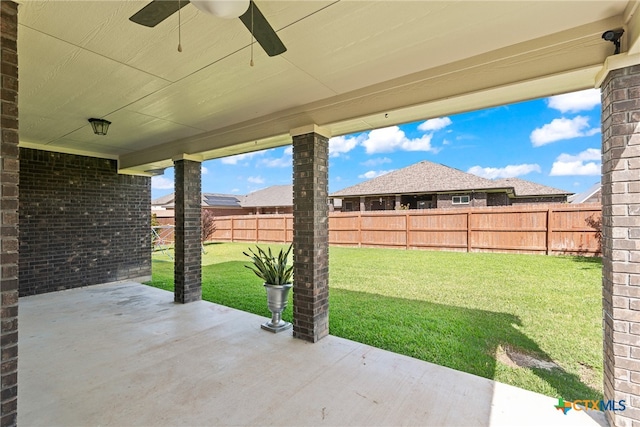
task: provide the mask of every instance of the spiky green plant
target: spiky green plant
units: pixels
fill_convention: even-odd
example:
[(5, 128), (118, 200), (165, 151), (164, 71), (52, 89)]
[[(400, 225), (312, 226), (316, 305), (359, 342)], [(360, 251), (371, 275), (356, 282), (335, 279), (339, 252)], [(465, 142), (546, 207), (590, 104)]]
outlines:
[(251, 270), (267, 284), (276, 285), (282, 285), (291, 283), (293, 274), (293, 265), (287, 265), (289, 255), (292, 249), (292, 245), (290, 245), (287, 250), (281, 249), (277, 257), (272, 254), (271, 248), (266, 252), (261, 248), (256, 245), (257, 253), (250, 248), (248, 249), (250, 253), (244, 252), (242, 253), (251, 259), (253, 265), (245, 265), (245, 267)]

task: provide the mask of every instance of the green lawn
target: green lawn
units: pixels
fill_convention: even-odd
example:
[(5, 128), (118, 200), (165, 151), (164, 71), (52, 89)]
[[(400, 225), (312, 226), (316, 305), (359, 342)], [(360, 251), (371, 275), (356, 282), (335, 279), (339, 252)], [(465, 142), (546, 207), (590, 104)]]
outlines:
[[(486, 253), (466, 253), (330, 247), (330, 334), (339, 336), (548, 395), (570, 400), (602, 398), (601, 262), (599, 258), (566, 257)], [(203, 299), (269, 317), (264, 290), (259, 279), (243, 266), (248, 262), (241, 252), (254, 245), (234, 243), (207, 244), (203, 260)], [(159, 251), (153, 255), (153, 286), (173, 291), (173, 262)], [(528, 366), (533, 359), (555, 363), (557, 367), (549, 369)], [(291, 302), (282, 317), (291, 322)], [(282, 245), (269, 245), (277, 250)]]

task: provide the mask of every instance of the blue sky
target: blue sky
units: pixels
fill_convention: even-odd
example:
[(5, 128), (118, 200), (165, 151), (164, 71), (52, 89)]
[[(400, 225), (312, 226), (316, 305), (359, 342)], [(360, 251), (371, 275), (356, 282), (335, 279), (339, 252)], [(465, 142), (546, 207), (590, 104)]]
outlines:
[[(581, 192), (600, 180), (601, 161), (600, 106), (600, 94), (598, 89), (584, 91), (396, 126), (330, 139), (329, 191), (334, 192), (391, 171), (402, 168), (423, 160), (439, 163), (490, 179), (517, 177), (570, 192)], [(202, 170), (202, 192), (231, 194), (245, 194), (273, 185), (292, 184), (291, 146), (205, 161)], [(173, 192), (173, 167), (161, 175), (152, 178), (152, 199)]]

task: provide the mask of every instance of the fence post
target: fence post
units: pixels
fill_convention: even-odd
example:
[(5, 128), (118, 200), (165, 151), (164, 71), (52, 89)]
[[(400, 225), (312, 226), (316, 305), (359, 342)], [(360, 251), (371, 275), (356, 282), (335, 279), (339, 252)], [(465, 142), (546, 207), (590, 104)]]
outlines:
[(472, 214), (470, 210), (467, 213), (467, 252), (470, 253), (472, 248), (471, 241), (471, 216)]
[(406, 235), (405, 239), (406, 247), (407, 251), (410, 247), (410, 231), (411, 233), (410, 226), (409, 214), (410, 213), (406, 212), (405, 217), (405, 225)]
[(551, 246), (552, 242), (552, 209), (550, 206), (547, 211), (546, 232), (546, 248), (545, 252), (547, 256), (548, 255), (552, 254)]
[(362, 245), (362, 212), (361, 210), (358, 214), (358, 247), (361, 247)]
[(287, 219), (285, 215), (283, 213), (283, 239), (283, 243), (286, 243), (287, 231)]
[(257, 244), (259, 241), (259, 219), (258, 215), (256, 215), (255, 222), (255, 240)]
[(231, 237), (230, 235), (231, 242), (234, 242), (234, 222), (235, 218), (233, 217), (231, 217), (230, 225), (231, 233)]

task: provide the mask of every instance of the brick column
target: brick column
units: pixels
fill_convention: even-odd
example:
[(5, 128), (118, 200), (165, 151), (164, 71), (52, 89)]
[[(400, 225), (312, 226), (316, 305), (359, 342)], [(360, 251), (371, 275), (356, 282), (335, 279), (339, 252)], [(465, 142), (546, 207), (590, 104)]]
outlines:
[(640, 64), (610, 72), (601, 86), (602, 96), (603, 174), (602, 180), (603, 222), (603, 279), (604, 353), (604, 400), (625, 401), (626, 407), (625, 411), (606, 411), (606, 415), (611, 426), (640, 426)]
[(294, 255), (293, 336), (314, 343), (329, 334), (328, 313), (328, 150), (328, 133), (315, 126), (292, 130), (293, 144), (293, 233)]
[(186, 155), (174, 160), (175, 174), (175, 247), (174, 302), (186, 303), (201, 300), (202, 293), (201, 288), (201, 164), (199, 160), (189, 159)]
[(17, 425), (18, 326), (18, 197), (19, 164), (18, 157), (18, 64), (17, 41), (17, 3), (3, 0), (0, 4), (0, 40), (1, 68), (0, 85), (1, 89), (0, 130), (0, 215), (1, 219), (0, 236), (0, 292), (1, 302), (0, 319), (1, 323), (0, 342), (1, 357), (0, 427)]

